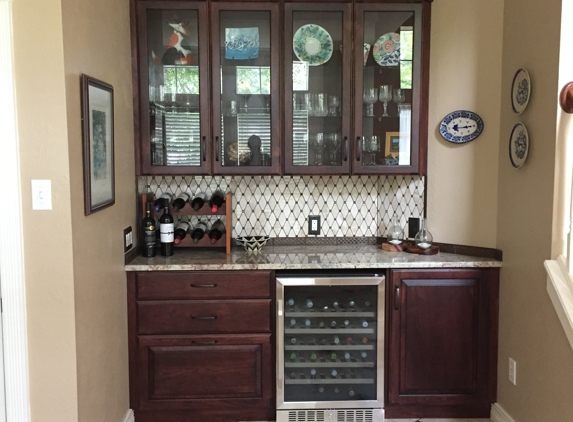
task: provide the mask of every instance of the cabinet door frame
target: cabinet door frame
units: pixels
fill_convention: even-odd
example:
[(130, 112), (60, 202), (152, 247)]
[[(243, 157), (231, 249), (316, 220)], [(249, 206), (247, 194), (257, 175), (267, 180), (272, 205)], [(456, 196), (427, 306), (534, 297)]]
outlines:
[(208, 141), (211, 137), (211, 125), (209, 113), (201, 113), (200, 127), (201, 135), (200, 146), (201, 166), (164, 166), (151, 165), (151, 141), (149, 132), (150, 120), (148, 111), (150, 110), (148, 79), (149, 54), (145, 53), (147, 49), (147, 10), (197, 10), (198, 15), (199, 71), (199, 86), (200, 90), (199, 101), (200, 110), (210, 110), (209, 56), (207, 3), (199, 1), (184, 2), (176, 1), (156, 1), (137, 1), (137, 31), (138, 73), (133, 77), (137, 79), (139, 98), (139, 125), (135, 129), (135, 139), (140, 141), (139, 152), (139, 166), (143, 175), (207, 175), (212, 173), (212, 167), (210, 159), (211, 153), (211, 145)]
[[(210, 10), (211, 26), (210, 30), (211, 38), (211, 56), (212, 104), (212, 143), (213, 170), (214, 174), (233, 175), (281, 175), (281, 160), (280, 156), (281, 146), (281, 104), (280, 46), (280, 21), (279, 4), (272, 2), (217, 2), (211, 3)], [(221, 90), (220, 69), (221, 63), (219, 13), (223, 11), (266, 11), (270, 12), (271, 77), (271, 166), (223, 166), (220, 141), (221, 135), (220, 119), (221, 113)]]
[[(361, 175), (370, 174), (410, 174), (425, 175), (427, 171), (428, 106), (429, 63), (430, 45), (430, 20), (431, 2), (426, 1), (414, 3), (372, 3), (368, 2), (355, 4), (354, 75), (354, 118), (352, 142), (353, 159), (352, 164), (352, 173)], [(362, 135), (363, 101), (362, 102), (363, 69), (360, 65), (363, 61), (363, 44), (364, 12), (383, 12), (385, 11), (410, 11), (414, 13), (414, 58), (412, 84), (411, 158), (410, 165), (396, 166), (379, 165), (373, 166), (361, 166), (362, 150), (360, 140)]]
[[(296, 3), (284, 2), (284, 47), (283, 51), (284, 71), (284, 125), (285, 129), (283, 139), (284, 161), (284, 175), (320, 175), (327, 174), (338, 175), (350, 173), (350, 160), (351, 112), (350, 105), (352, 96), (351, 91), (352, 79), (352, 56), (351, 52), (352, 40), (352, 3)], [(293, 33), (293, 13), (298, 11), (331, 12), (343, 12), (343, 24), (343, 46), (348, 46), (342, 50), (342, 76), (341, 117), (342, 121), (341, 140), (341, 166), (332, 166), (328, 165), (318, 166), (293, 166), (293, 141), (292, 137), (293, 105), (292, 62), (289, 58), (294, 54), (292, 45)]]

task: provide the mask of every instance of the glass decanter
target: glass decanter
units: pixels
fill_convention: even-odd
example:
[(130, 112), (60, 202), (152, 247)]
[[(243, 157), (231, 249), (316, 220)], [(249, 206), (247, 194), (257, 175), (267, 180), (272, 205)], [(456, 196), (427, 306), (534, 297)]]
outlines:
[(425, 218), (422, 218), (421, 221), (420, 231), (416, 234), (414, 242), (420, 248), (425, 249), (429, 248), (432, 244), (433, 240), (433, 236), (431, 234), (427, 229), (427, 223)]
[(395, 216), (394, 216), (388, 229), (387, 238), (388, 242), (394, 245), (401, 244), (404, 238), (404, 231), (402, 227), (399, 223), (399, 219)]

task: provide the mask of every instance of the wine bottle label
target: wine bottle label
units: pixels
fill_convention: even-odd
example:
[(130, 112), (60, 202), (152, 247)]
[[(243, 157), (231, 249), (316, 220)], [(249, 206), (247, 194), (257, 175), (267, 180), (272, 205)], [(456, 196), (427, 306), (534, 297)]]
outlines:
[(161, 243), (173, 243), (174, 241), (174, 224), (172, 223), (169, 223), (165, 224), (160, 224), (160, 239)]
[(154, 245), (156, 236), (155, 231), (153, 226), (152, 226), (148, 229), (144, 230), (144, 237), (143, 241), (145, 245)]

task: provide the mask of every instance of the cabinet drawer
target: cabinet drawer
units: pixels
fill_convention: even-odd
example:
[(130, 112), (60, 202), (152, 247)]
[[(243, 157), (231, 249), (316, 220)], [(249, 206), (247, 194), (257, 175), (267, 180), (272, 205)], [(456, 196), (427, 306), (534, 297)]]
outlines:
[(270, 298), (271, 293), (270, 286), (271, 273), (267, 271), (231, 271), (227, 272), (199, 271), (192, 271), (188, 272), (159, 272), (137, 273), (137, 296), (139, 300), (154, 299), (212, 299), (235, 298)]
[(271, 299), (255, 299), (251, 300), (192, 301), (145, 301), (137, 303), (138, 321), (138, 334), (174, 334), (197, 333), (228, 333), (271, 332)]

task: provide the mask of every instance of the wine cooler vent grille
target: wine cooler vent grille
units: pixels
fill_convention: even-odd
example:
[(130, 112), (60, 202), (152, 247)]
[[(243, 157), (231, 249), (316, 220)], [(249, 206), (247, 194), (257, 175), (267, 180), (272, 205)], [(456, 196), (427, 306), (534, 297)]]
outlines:
[(288, 414), (288, 422), (324, 422), (324, 411), (290, 411)]
[(337, 413), (337, 422), (373, 422), (373, 414), (372, 410), (339, 410)]

